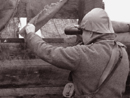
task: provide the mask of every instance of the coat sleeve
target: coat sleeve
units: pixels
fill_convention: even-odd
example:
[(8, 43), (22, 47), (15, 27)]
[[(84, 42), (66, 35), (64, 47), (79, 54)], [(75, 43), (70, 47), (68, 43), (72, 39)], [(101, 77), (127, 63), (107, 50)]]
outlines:
[(80, 56), (78, 51), (79, 51), (78, 47), (74, 46), (75, 47), (69, 47), (65, 48), (61, 47), (58, 47), (51, 45), (48, 44), (44, 41), (37, 35), (33, 33), (29, 33), (26, 37), (26, 40), (28, 45), (30, 49), (42, 59), (51, 64), (57, 67), (70, 70), (75, 70), (78, 66), (80, 62)]

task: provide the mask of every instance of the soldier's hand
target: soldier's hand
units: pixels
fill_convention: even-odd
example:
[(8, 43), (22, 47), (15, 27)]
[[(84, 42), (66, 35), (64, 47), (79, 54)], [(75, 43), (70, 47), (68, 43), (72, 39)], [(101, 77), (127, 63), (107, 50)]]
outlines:
[(30, 24), (28, 23), (25, 29), (27, 34), (30, 33), (35, 33), (35, 26), (32, 24)]

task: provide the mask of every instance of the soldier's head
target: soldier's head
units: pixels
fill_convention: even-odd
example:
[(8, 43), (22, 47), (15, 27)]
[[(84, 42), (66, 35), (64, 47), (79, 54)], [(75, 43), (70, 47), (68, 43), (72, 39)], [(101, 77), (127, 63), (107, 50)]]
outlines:
[(82, 29), (82, 34), (83, 42), (86, 43), (91, 39), (97, 35), (103, 34), (106, 33), (114, 33), (114, 32), (111, 21), (110, 20), (106, 12), (104, 12), (106, 11), (100, 8), (95, 8), (93, 9), (84, 16), (79, 26), (80, 29)]

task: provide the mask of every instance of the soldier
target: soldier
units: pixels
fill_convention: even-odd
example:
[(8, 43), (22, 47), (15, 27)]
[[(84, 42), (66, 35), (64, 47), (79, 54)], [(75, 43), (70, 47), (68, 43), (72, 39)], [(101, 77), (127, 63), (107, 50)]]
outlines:
[[(103, 9), (99, 8), (95, 8), (85, 15), (79, 26), (79, 27), (82, 31), (82, 33), (83, 45), (75, 45), (77, 46), (62, 48), (64, 47), (58, 47), (46, 44), (40, 37), (35, 34), (35, 26), (31, 24), (28, 24), (26, 28), (26, 34), (27, 32), (26, 38), (25, 36), (28, 45), (33, 52), (37, 54), (40, 58), (57, 67), (64, 69), (70, 70), (71, 72), (70, 77), (72, 78), (72, 82), (74, 85), (74, 89), (75, 93), (73, 95), (74, 98), (121, 98), (123, 93), (125, 90), (126, 82), (129, 71), (129, 62), (127, 53), (124, 45), (115, 41), (114, 40), (114, 39), (116, 35), (113, 30), (111, 22), (107, 14)], [(72, 96), (67, 95), (70, 97)]]

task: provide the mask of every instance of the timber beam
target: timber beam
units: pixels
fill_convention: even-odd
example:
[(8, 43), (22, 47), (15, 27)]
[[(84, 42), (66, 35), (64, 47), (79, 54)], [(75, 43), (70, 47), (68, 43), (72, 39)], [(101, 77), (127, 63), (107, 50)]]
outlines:
[[(105, 7), (104, 6), (103, 2), (101, 1), (103, 0), (68, 0), (68, 1), (54, 17), (54, 18), (69, 19), (82, 19), (82, 18), (87, 12), (96, 7), (101, 8)], [(16, 15), (16, 16), (21, 17), (28, 17), (30, 19), (37, 15), (46, 5), (50, 5), (51, 3), (55, 3), (59, 1), (60, 0), (31, 0), (31, 3), (30, 0), (21, 0), (21, 2), (19, 4), (18, 9)]]

